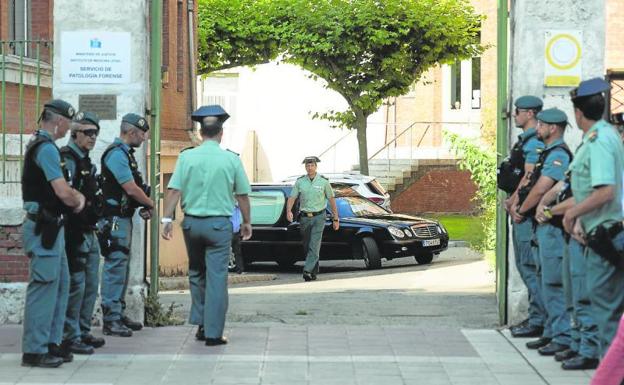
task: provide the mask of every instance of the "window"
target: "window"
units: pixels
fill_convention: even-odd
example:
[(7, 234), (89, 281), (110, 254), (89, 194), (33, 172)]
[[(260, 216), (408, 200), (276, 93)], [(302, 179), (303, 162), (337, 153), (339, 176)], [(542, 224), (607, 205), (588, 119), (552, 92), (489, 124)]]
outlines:
[(471, 78), (472, 82), (471, 93), (471, 105), (472, 109), (481, 109), (481, 59), (478, 57), (472, 59), (471, 66), (472, 77)]
[(450, 108), (458, 110), (461, 109), (461, 62), (457, 61), (450, 66), (450, 79), (451, 91)]
[[(9, 32), (9, 40), (16, 40), (21, 41), (29, 39), (31, 35), (31, 0), (9, 0), (8, 3), (9, 18), (8, 22)], [(14, 54), (27, 56), (27, 44), (16, 44), (13, 48), (12, 53)]]
[(169, 63), (170, 35), (169, 24), (170, 20), (169, 5), (169, 0), (163, 0), (162, 7), (163, 5), (162, 18), (162, 79), (162, 85), (165, 89), (168, 85), (168, 71)]
[(251, 216), (251, 225), (273, 225), (279, 220), (284, 210), (286, 199), (284, 193), (280, 190), (266, 190), (262, 191), (255, 191), (250, 194)]
[(178, 0), (177, 7), (177, 44), (176, 76), (176, 83), (178, 92), (184, 92), (184, 45), (185, 41), (184, 30), (184, 6), (182, 1)]

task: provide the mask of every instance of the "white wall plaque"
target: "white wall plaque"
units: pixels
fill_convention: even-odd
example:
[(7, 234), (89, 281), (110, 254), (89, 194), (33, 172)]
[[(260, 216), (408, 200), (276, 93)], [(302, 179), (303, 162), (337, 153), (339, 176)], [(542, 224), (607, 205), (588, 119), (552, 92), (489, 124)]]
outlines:
[(581, 80), (582, 68), (582, 32), (578, 30), (550, 30), (545, 32), (545, 60), (544, 85), (552, 87), (562, 87), (577, 86)]

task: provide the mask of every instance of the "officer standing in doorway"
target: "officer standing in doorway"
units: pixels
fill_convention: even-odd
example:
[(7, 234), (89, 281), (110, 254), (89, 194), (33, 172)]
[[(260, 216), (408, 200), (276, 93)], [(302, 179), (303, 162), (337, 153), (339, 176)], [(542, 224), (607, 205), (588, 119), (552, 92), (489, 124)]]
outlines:
[(200, 123), (203, 142), (200, 146), (181, 152), (169, 184), (164, 206), (162, 237), (168, 240), (172, 238), (172, 218), (176, 207), (180, 198), (184, 216), (182, 228), (189, 259), (189, 279), (192, 303), (189, 323), (199, 326), (195, 339), (204, 341), (207, 346), (225, 345), (228, 341), (223, 335), (228, 304), (227, 282), (228, 278), (228, 264), (233, 230), (231, 220), (236, 199), (242, 215), (241, 234), (244, 241), (252, 236), (249, 196), (251, 188), (239, 157), (234, 153), (221, 149), (219, 145), (223, 135), (223, 123), (230, 117), (219, 105), (202, 106), (192, 114), (192, 119)]
[[(541, 268), (541, 286), (544, 303), (547, 314), (546, 328), (552, 334), (526, 344), (528, 348), (537, 349), (541, 355), (552, 356), (569, 348), (571, 344), (569, 312), (565, 305), (562, 272), (562, 259), (565, 242), (561, 231), (550, 223), (538, 224), (535, 230), (538, 247), (539, 270)], [(546, 193), (559, 181), (564, 179), (565, 173), (572, 158), (572, 154), (563, 140), (563, 133), (568, 123), (566, 114), (559, 109), (551, 108), (540, 112), (537, 116), (538, 123), (537, 128), (538, 137), (543, 141), (546, 146), (542, 152), (532, 173), (528, 184), (522, 187), (518, 193), (519, 207), (512, 209), (512, 217), (516, 223), (535, 217), (536, 207)]]
[(142, 328), (142, 324), (132, 320), (123, 313), (125, 309), (125, 298), (128, 282), (130, 253), (132, 230), (132, 218), (137, 208), (141, 207), (138, 214), (145, 220), (150, 219), (154, 205), (149, 196), (149, 186), (146, 185), (138, 168), (138, 164), (134, 156), (134, 149), (140, 147), (147, 137), (149, 126), (145, 118), (133, 113), (129, 113), (123, 116), (120, 128), (120, 136), (106, 149), (101, 158), (105, 224), (99, 235), (102, 253), (105, 258), (101, 289), (103, 317), (104, 321), (103, 332), (107, 335), (130, 337), (132, 332)]
[(64, 333), (63, 348), (75, 354), (92, 354), (95, 348), (103, 346), (105, 342), (103, 338), (95, 337), (91, 334), (91, 321), (99, 285), (99, 272), (100, 250), (95, 231), (97, 222), (102, 214), (103, 201), (96, 173), (96, 168), (89, 158), (89, 151), (93, 149), (100, 129), (97, 115), (90, 112), (77, 112), (71, 125), (71, 137), (67, 146), (60, 149), (69, 178), (69, 183), (86, 197), (85, 209), (78, 214), (69, 214), (66, 226), (65, 237), (70, 276), (70, 286)]
[(62, 340), (68, 294), (69, 276), (65, 251), (64, 228), (64, 215), (70, 212), (79, 212), (85, 207), (85, 196), (70, 187), (65, 178), (60, 152), (54, 141), (65, 136), (74, 113), (73, 107), (65, 101), (56, 99), (46, 103), (40, 118), (40, 127), (28, 144), (24, 158), (22, 181), (22, 194), (26, 216), (23, 226), (23, 238), (24, 248), (30, 260), (30, 275), (26, 293), (22, 347), (22, 366), (55, 367), (72, 360), (71, 354), (65, 354), (60, 347)]
[(303, 241), (303, 250), (306, 256), (303, 272), (303, 279), (307, 281), (316, 280), (319, 268), (319, 256), (323, 232), (325, 227), (327, 200), (329, 200), (332, 212), (332, 223), (334, 231), (339, 229), (339, 218), (333, 191), (328, 179), (317, 173), (317, 164), (321, 160), (315, 156), (310, 156), (303, 160), (307, 174), (297, 179), (287, 202), (287, 220), (291, 223), (294, 219), (292, 209), (296, 199), (300, 198), (299, 213), (300, 228)]
[[(514, 119), (515, 125), (523, 130), (511, 151), (509, 159), (501, 163), (498, 173), (498, 183), (500, 188), (512, 195), (505, 201), (505, 209), (508, 211), (517, 204), (517, 192), (519, 187), (526, 183), (538, 160), (539, 153), (544, 147), (543, 142), (538, 139), (536, 129), (537, 121), (536, 116), (542, 109), (543, 103), (541, 99), (530, 95), (519, 97), (515, 102), (515, 108)], [(531, 219), (518, 223), (512, 222), (513, 228), (512, 237), (516, 266), (528, 292), (528, 319), (510, 328), (513, 337), (539, 337), (543, 335), (546, 314), (537, 275), (537, 267), (533, 253), (531, 243), (533, 232), (533, 225)]]
[(587, 244), (586, 265), (586, 282), (593, 311), (592, 315), (598, 327), (601, 354), (605, 354), (616, 332), (619, 320), (624, 310), (624, 262), (621, 256), (624, 249), (624, 231), (622, 231), (622, 197), (624, 162), (624, 147), (617, 131), (602, 118), (606, 103), (603, 93), (609, 90), (610, 85), (599, 77), (581, 82), (571, 93), (577, 125), (583, 132), (583, 140), (570, 167), (571, 173), (571, 183), (575, 205), (566, 211), (563, 221), (564, 229), (581, 243)]

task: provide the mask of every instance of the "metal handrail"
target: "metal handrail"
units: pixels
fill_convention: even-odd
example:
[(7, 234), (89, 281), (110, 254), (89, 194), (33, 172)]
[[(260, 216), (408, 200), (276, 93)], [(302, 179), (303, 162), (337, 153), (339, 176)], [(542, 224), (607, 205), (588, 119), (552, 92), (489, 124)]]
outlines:
[[(404, 133), (411, 129), (412, 127), (418, 123), (423, 123), (421, 122), (414, 122), (406, 128), (397, 135), (389, 142), (384, 145), (384, 146), (371, 156), (370, 155), (369, 160), (373, 159), (373, 158), (384, 150), (391, 145), (391, 144), (396, 143), (397, 139), (404, 135)], [(428, 126), (426, 130), (428, 130), (429, 126)]]
[(355, 131), (353, 130), (349, 130), (349, 132), (345, 135), (339, 139), (330, 146), (325, 150), (318, 155), (319, 159), (321, 157), (332, 149), (336, 147), (341, 141), (345, 139), (349, 136)]

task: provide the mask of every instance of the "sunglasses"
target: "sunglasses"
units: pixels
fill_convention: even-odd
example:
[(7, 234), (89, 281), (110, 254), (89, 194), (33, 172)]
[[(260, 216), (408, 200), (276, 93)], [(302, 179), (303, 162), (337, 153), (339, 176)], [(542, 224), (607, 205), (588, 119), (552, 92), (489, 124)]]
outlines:
[(76, 131), (79, 132), (89, 137), (97, 137), (99, 133), (99, 130), (95, 129), (88, 129), (86, 130), (80, 130)]

